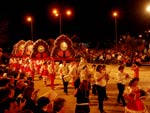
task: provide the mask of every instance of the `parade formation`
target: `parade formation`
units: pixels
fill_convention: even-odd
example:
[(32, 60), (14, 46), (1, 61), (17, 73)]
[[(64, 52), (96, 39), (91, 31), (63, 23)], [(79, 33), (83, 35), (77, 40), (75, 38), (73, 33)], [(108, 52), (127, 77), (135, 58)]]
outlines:
[[(39, 39), (34, 42), (30, 40), (27, 41), (21, 40), (14, 45), (9, 61), (7, 72), (4, 72), (2, 76), (2, 80), (8, 77), (11, 81), (13, 77), (16, 82), (11, 83), (16, 87), (14, 95), (18, 99), (19, 92), (17, 91), (19, 87), (26, 88), (20, 93), (24, 95), (24, 93), (31, 89), (34, 85), (35, 78), (43, 81), (43, 85), (46, 87), (50, 86), (53, 91), (55, 90), (55, 82), (56, 78), (60, 78), (61, 82), (63, 86), (63, 90), (64, 94), (69, 95), (68, 87), (70, 82), (74, 88), (74, 97), (76, 98), (75, 113), (90, 113), (90, 94), (94, 95), (98, 97), (97, 101), (98, 109), (101, 113), (106, 113), (104, 102), (105, 101), (109, 100), (109, 96), (107, 94), (107, 86), (110, 79), (116, 79), (117, 88), (118, 92), (118, 96), (116, 98), (116, 104), (121, 105), (125, 108), (124, 111), (126, 113), (148, 113), (149, 111), (147, 107), (146, 107), (140, 97), (145, 97), (150, 91), (148, 87), (146, 91), (137, 86), (140, 79), (139, 68), (139, 62), (134, 62), (131, 67), (131, 71), (133, 71), (133, 75), (129, 75), (129, 73), (124, 71), (126, 64), (123, 62), (118, 62), (118, 73), (115, 74), (118, 76), (110, 76), (111, 70), (108, 70), (106, 65), (101, 63), (89, 63), (82, 55), (78, 61), (76, 58), (77, 53), (73, 47), (73, 44), (70, 38), (65, 35), (59, 35), (51, 46), (45, 40)], [(37, 108), (33, 108), (27, 107), (29, 103), (29, 99), (23, 96), (24, 99), (27, 99), (27, 101), (23, 109), (30, 109), (33, 113), (38, 113)], [(36, 107), (35, 97), (37, 98), (37, 93), (39, 89), (34, 91), (33, 89), (34, 99), (30, 99), (35, 102), (33, 103)], [(44, 96), (47, 102), (56, 100), (50, 100)], [(50, 112), (47, 108), (48, 113), (54, 112), (51, 107)], [(57, 95), (54, 91), (53, 98)], [(22, 84), (27, 83), (27, 86)], [(48, 84), (50, 80), (50, 85)], [(129, 85), (126, 84), (129, 83)]]
[[(73, 49), (71, 40), (66, 36), (65, 35), (61, 35), (55, 40), (53, 48), (51, 50), (47, 42), (41, 39), (38, 39), (38, 40), (34, 42), (30, 40), (28, 41), (21, 40), (17, 43), (14, 46), (11, 56), (9, 64), (9, 68), (11, 71), (15, 71), (21, 73), (25, 73), (26, 77), (31, 77), (34, 81), (34, 75), (36, 75), (40, 77), (40, 75), (43, 76), (45, 76), (48, 72), (51, 76), (54, 71), (54, 62), (66, 61), (68, 61), (66, 62), (75, 60), (75, 54), (74, 49)], [(47, 67), (49, 67), (49, 71), (48, 69)], [(51, 68), (53, 69), (50, 69)]]

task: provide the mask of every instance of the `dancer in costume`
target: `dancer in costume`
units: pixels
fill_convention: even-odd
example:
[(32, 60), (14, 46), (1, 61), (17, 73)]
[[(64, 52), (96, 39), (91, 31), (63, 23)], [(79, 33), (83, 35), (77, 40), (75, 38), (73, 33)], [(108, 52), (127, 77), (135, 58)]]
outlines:
[(41, 80), (42, 76), (40, 75), (41, 65), (42, 65), (40, 60), (36, 60), (34, 65), (35, 73), (34, 71), (35, 75), (39, 76), (39, 80)]
[(139, 78), (139, 67), (136, 63), (132, 65), (131, 70), (135, 71), (134, 72), (134, 78), (137, 78), (135, 77)]
[(31, 79), (34, 80), (33, 66), (32, 62), (30, 62), (32, 61), (28, 59), (25, 65), (24, 69), (25, 75), (27, 79)]
[(129, 83), (129, 85), (126, 89), (124, 93), (124, 97), (128, 102), (127, 101), (127, 106), (125, 108), (125, 113), (148, 113), (148, 112), (140, 98), (141, 96), (141, 91), (139, 85), (138, 87), (139, 78), (133, 78)]
[(69, 73), (68, 66), (66, 63), (66, 61), (62, 61), (62, 62), (59, 66), (59, 73), (60, 77), (62, 80), (64, 88), (64, 91), (67, 95), (68, 93), (68, 84), (71, 77), (69, 76), (68, 71)]
[(50, 80), (51, 84), (51, 87), (54, 91), (54, 82), (56, 74), (55, 67), (55, 63), (52, 59), (51, 61), (48, 65), (48, 68)]
[(117, 78), (118, 76), (117, 85), (118, 91), (119, 91), (117, 99), (117, 103), (119, 104), (123, 104), (123, 106), (126, 106), (126, 103), (124, 98), (123, 95), (125, 87), (126, 81), (129, 77), (129, 75), (128, 74), (124, 72), (124, 66), (120, 65), (118, 69), (119, 72), (118, 73)]
[(48, 71), (48, 67), (46, 62), (44, 62), (41, 68), (40, 72), (43, 79), (44, 84), (47, 86), (47, 81), (49, 72)]

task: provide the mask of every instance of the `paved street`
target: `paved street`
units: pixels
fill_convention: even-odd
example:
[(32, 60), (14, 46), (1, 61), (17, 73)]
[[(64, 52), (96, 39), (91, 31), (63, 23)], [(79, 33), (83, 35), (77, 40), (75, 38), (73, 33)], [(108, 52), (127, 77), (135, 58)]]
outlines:
[[(107, 94), (109, 98), (109, 100), (105, 101), (104, 104), (104, 110), (108, 113), (124, 113), (124, 107), (116, 104), (116, 100), (118, 91), (116, 85), (116, 79), (117, 70), (118, 66), (116, 65), (106, 65), (106, 67), (109, 72), (110, 69), (110, 79), (107, 86)], [(64, 94), (63, 90), (62, 81), (61, 82), (60, 78), (56, 77), (55, 84), (55, 90), (53, 90), (57, 93), (57, 97), (61, 97), (66, 99), (66, 106), (67, 112), (65, 113), (74, 113), (75, 106), (76, 100), (77, 99), (73, 96), (74, 90), (74, 89), (70, 81), (69, 88), (69, 93), (68, 95)], [(140, 80), (139, 85), (144, 89), (150, 87), (150, 66), (143, 66), (141, 67), (140, 68)], [(35, 80), (35, 88), (39, 88), (40, 89), (39, 94), (39, 96), (45, 95), (46, 96), (52, 91), (49, 85), (47, 88), (43, 83), (41, 79), (41, 81), (37, 80)], [(91, 113), (99, 113), (98, 109), (97, 96), (90, 94), (90, 107)], [(129, 73), (129, 74), (132, 78), (133, 72), (130, 68), (131, 67), (125, 67), (125, 72)]]

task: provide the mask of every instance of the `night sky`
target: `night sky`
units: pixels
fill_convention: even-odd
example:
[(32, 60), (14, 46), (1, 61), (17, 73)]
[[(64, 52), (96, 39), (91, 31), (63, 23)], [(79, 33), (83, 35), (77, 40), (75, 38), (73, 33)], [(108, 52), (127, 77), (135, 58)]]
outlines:
[(41, 38), (45, 40), (52, 38), (56, 39), (59, 35), (59, 18), (56, 18), (52, 13), (52, 9), (56, 7), (60, 9), (63, 13), (67, 8), (72, 9), (73, 13), (71, 17), (68, 17), (64, 15), (62, 17), (62, 33), (71, 36), (75, 34), (84, 42), (100, 42), (110, 40), (114, 41), (115, 37), (115, 27), (114, 18), (112, 15), (113, 11), (117, 10), (119, 13), (117, 20), (118, 31), (118, 35), (129, 33), (133, 36), (137, 36), (138, 34), (142, 33), (147, 29), (150, 24), (150, 18), (149, 13), (145, 10), (149, 0), (4, 0), (0, 5), (0, 38), (5, 42), (2, 38), (2, 34), (9, 38), (6, 38), (9, 43), (15, 43), (20, 40), (27, 40), (31, 39), (31, 33), (30, 24), (26, 20), (26, 15), (32, 15), (34, 19), (33, 22), (33, 28), (34, 40)]

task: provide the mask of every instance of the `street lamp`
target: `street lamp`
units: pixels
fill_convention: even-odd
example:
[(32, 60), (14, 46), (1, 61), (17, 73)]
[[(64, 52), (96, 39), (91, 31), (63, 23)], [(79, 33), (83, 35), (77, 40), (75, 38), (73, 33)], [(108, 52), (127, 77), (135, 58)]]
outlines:
[[(149, 4), (146, 8), (146, 10), (149, 14), (148, 17), (150, 16), (150, 6)], [(149, 26), (148, 24), (148, 28), (149, 30)], [(150, 18), (148, 18), (148, 19), (149, 19)]]
[[(148, 19), (147, 30), (146, 29), (147, 33), (146, 31), (147, 35), (146, 33), (147, 39), (148, 43), (149, 41), (149, 37), (150, 29), (149, 31), (150, 27), (150, 22), (149, 24), (150, 15), (148, 15)], [(149, 14), (150, 12), (150, 4), (146, 7), (146, 10)]]
[(116, 12), (114, 12), (113, 15), (115, 19), (115, 33), (116, 45), (116, 50), (117, 48), (117, 19), (118, 13)]
[(59, 16), (59, 20), (60, 30), (60, 36), (62, 33), (62, 15), (65, 15), (70, 16), (71, 14), (71, 10), (68, 10), (64, 13), (60, 13), (57, 9), (53, 9), (53, 13), (55, 16)]
[(146, 8), (146, 11), (149, 12), (150, 12), (150, 6), (149, 4)]
[(31, 16), (28, 16), (27, 19), (28, 23), (29, 21), (31, 25), (31, 38), (33, 42), (33, 20)]

